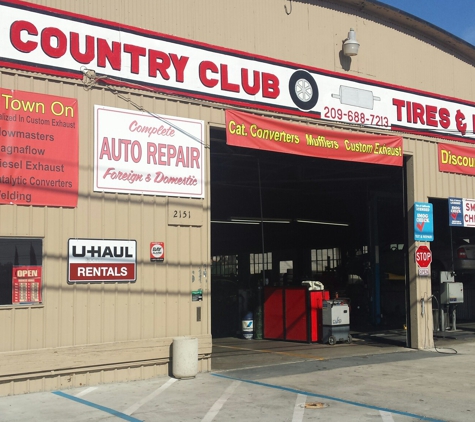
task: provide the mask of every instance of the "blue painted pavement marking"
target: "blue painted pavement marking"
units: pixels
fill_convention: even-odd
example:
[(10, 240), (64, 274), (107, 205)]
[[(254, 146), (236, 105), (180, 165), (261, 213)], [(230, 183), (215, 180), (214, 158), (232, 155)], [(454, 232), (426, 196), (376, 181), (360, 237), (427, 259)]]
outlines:
[(71, 395), (69, 395), (59, 391), (56, 391), (52, 393), (62, 397), (63, 397), (82, 404), (89, 406), (102, 411), (110, 414), (122, 419), (132, 422), (144, 422), (140, 420), (133, 417), (107, 407), (96, 404)]
[(447, 421), (426, 417), (419, 415), (406, 412), (373, 406), (338, 398), (295, 389), (271, 384), (264, 383), (256, 381), (241, 379), (220, 374), (212, 373), (211, 375), (231, 380), (236, 380), (255, 385), (286, 391), (297, 394), (301, 394), (338, 402), (351, 405), (385, 412), (389, 412), (395, 414), (403, 416), (415, 418), (422, 421), (437, 422), (447, 422)]

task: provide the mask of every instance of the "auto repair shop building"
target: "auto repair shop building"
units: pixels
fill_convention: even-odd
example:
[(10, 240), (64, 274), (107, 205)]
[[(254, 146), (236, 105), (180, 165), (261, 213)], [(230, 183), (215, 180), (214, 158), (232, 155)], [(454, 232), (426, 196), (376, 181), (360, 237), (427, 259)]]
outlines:
[[(407, 347), (423, 349), (433, 347), (431, 296), (438, 279), (420, 270), (414, 258), (417, 247), (449, 236), (447, 198), (474, 198), (475, 47), (431, 25), (375, 1), (347, 0), (174, 1), (34, 1), (0, 0), (0, 331), (1, 395), (168, 375), (174, 336), (198, 338), (199, 371), (210, 371), (212, 337), (234, 332), (263, 268), (268, 283), (276, 286), (320, 279), (334, 293), (349, 288), (337, 275), (355, 257), (368, 256), (370, 271), (356, 275), (369, 312), (362, 314), (378, 328), (391, 319), (408, 325)], [(387, 244), (390, 252), (403, 251), (396, 270), (382, 258)], [(349, 36), (360, 44), (358, 54), (347, 57), (342, 49)], [(414, 212), (414, 204), (433, 204), (433, 216)], [(442, 251), (436, 271), (451, 269)], [(230, 281), (237, 288), (239, 300), (223, 286)]]

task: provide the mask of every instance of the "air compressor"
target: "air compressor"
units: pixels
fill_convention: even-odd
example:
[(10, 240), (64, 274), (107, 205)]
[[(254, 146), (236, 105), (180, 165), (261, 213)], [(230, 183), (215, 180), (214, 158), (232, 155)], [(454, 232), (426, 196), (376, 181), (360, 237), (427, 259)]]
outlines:
[(323, 343), (327, 343), (333, 345), (339, 341), (343, 341), (347, 343), (351, 343), (353, 337), (349, 334), (350, 324), (350, 316), (348, 299), (339, 299), (328, 300), (323, 302), (322, 315), (322, 325), (323, 330), (322, 339)]

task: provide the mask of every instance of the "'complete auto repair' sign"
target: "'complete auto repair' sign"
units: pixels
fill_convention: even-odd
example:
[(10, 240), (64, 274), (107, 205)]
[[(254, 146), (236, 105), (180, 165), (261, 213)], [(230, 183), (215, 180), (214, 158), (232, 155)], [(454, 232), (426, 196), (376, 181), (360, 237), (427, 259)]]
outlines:
[(142, 112), (95, 105), (95, 126), (94, 191), (119, 193), (204, 198), (205, 192), (205, 175), (204, 158), (205, 154), (204, 135), (204, 121), (170, 116), (161, 116)]
[(118, 282), (135, 282), (137, 261), (136, 244), (136, 240), (110, 240), (88, 239), (69, 239), (68, 244), (68, 283)]

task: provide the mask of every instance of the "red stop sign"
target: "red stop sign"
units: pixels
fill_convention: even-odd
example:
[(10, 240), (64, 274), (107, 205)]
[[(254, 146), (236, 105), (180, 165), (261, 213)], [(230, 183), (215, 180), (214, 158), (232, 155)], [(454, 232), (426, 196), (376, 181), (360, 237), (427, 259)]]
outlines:
[(427, 267), (431, 264), (432, 260), (432, 253), (428, 247), (423, 245), (422, 245), (417, 248), (415, 255), (416, 260), (417, 264), (421, 267)]

